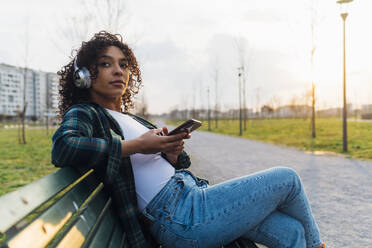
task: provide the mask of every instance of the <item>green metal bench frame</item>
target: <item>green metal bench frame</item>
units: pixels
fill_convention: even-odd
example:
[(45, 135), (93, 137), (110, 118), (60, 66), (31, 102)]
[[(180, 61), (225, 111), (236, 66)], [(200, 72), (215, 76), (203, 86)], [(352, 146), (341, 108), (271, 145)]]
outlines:
[[(81, 176), (74, 168), (63, 168), (57, 171), (23, 187), (0, 197), (0, 247), (18, 248), (33, 247), (88, 247), (107, 248), (129, 247), (126, 236), (113, 208), (111, 199), (104, 190), (103, 184), (96, 180), (93, 169)], [(237, 240), (224, 248), (251, 248), (256, 247), (251, 241)]]

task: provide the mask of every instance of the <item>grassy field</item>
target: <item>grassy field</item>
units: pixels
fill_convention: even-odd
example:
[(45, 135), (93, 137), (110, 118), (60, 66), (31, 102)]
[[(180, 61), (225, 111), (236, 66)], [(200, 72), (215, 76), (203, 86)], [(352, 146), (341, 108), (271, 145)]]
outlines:
[(26, 129), (26, 135), (27, 145), (19, 144), (18, 141), (17, 129), (6, 129), (2, 127), (0, 130), (0, 195), (4, 194), (31, 182), (56, 170), (54, 166), (51, 163), (50, 153), (51, 151), (51, 136), (54, 130), (49, 130), (49, 134), (47, 137), (45, 129)]
[[(258, 140), (270, 143), (296, 147), (306, 151), (325, 151), (329, 152), (342, 153), (342, 123), (340, 119), (332, 118), (317, 118), (316, 125), (317, 138), (311, 139), (311, 128), (310, 119), (273, 119), (251, 120), (247, 121), (247, 129), (243, 133), (243, 137), (251, 139)], [(372, 159), (372, 122), (351, 121), (348, 122), (348, 144), (349, 152), (345, 154), (349, 157), (364, 159)], [(211, 123), (211, 131), (217, 133), (234, 136), (239, 136), (239, 120), (220, 120), (216, 129), (214, 119)], [(200, 130), (208, 131), (208, 123), (205, 119)], [(168, 124), (177, 125), (183, 122), (174, 122)]]
[[(49, 135), (46, 135), (45, 129), (27, 129), (26, 133), (27, 141), (26, 145), (18, 143), (17, 129), (6, 129), (0, 126), (0, 195), (2, 195), (48, 174), (56, 170), (50, 161), (51, 143), (51, 136), (54, 131), (49, 129)], [(318, 118), (316, 123), (317, 127), (317, 137), (311, 140), (310, 120), (298, 119), (251, 120), (247, 122), (247, 130), (245, 130), (242, 137), (277, 144), (296, 147), (308, 151), (326, 151), (342, 153), (342, 125), (341, 120), (333, 118)], [(346, 156), (362, 159), (372, 159), (372, 122), (364, 122), (350, 121), (348, 124), (348, 131), (349, 151)], [(239, 124), (238, 120), (220, 120), (216, 129), (215, 123), (211, 121), (212, 132), (220, 133), (227, 135), (238, 136)], [(207, 131), (208, 127), (207, 121), (204, 120), (201, 130)], [(167, 123), (175, 125), (181, 122)]]

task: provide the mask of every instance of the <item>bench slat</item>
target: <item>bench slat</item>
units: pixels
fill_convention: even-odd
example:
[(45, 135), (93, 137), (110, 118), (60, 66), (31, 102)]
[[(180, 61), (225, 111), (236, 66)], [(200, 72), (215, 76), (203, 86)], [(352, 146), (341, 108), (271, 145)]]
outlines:
[(115, 227), (114, 232), (112, 236), (109, 245), (106, 247), (111, 248), (119, 248), (123, 247), (124, 240), (126, 239), (126, 236), (119, 222), (117, 220)]
[(91, 202), (89, 202), (85, 211), (79, 216), (79, 220), (75, 223), (65, 235), (61, 241), (56, 247), (81, 247), (84, 243), (92, 228), (95, 224), (108, 199), (108, 198), (104, 191), (100, 190)]
[(48, 209), (17, 235), (8, 242), (8, 246), (11, 248), (36, 247), (43, 247), (49, 243), (54, 236), (80, 207), (83, 203), (94, 190), (98, 186), (99, 182), (95, 179), (93, 174), (91, 174), (80, 182), (71, 190)]
[(97, 231), (100, 227), (104, 218), (105, 217), (108, 210), (111, 205), (111, 198), (109, 198), (104, 207), (100, 213), (95, 224), (94, 225), (91, 229), (87, 237), (86, 236), (86, 241), (82, 247), (83, 248), (87, 248), (90, 244), (94, 237), (96, 236), (97, 232)]
[(25, 186), (15, 191), (5, 195), (0, 198), (0, 211), (1, 215), (0, 230), (1, 233), (5, 233), (8, 229), (14, 225), (25, 216), (32, 212), (36, 208), (75, 181), (81, 176), (72, 168), (64, 168), (39, 180)]
[[(0, 247), (14, 248), (21, 247), (44, 247), (57, 235), (50, 245), (60, 247), (87, 247), (96, 248), (101, 247), (116, 248), (120, 247), (129, 248), (128, 241), (118, 218), (115, 218), (116, 214), (106, 193), (102, 190), (103, 186), (95, 178), (91, 170), (82, 176), (73, 168), (63, 168), (54, 173), (12, 192), (0, 197), (0, 233), (7, 235), (8, 243), (0, 243)], [(251, 246), (234, 241), (234, 247), (242, 247), (246, 248)], [(49, 206), (55, 199), (58, 199), (53, 205)], [(59, 231), (63, 226), (67, 226), (63, 231)], [(264, 245), (256, 244), (259, 247), (266, 248)], [(90, 201), (85, 203), (88, 196)], [(61, 194), (65, 194), (64, 196), (60, 198)], [(73, 183), (73, 189), (70, 189)], [(93, 196), (90, 195), (94, 191)], [(84, 207), (80, 207), (84, 203)], [(26, 222), (32, 221), (30, 224)]]
[(98, 229), (96, 234), (95, 234), (93, 239), (90, 245), (88, 246), (91, 248), (98, 248), (107, 247), (111, 237), (114, 231), (114, 224), (115, 220), (114, 219), (114, 214), (111, 205), (107, 212)]

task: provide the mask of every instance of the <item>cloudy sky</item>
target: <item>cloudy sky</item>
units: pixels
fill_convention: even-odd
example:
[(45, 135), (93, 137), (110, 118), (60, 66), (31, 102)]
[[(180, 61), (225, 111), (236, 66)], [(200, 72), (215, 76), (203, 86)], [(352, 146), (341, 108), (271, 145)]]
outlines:
[[(251, 109), (266, 103), (288, 104), (294, 96), (301, 98), (311, 87), (311, 80), (315, 82), (319, 108), (342, 106), (342, 21), (336, 1), (294, 0), (249, 0), (234, 0), (230, 1), (210, 0), (127, 0), (116, 28), (133, 49), (141, 65), (144, 85), (143, 92), (151, 113), (162, 113), (174, 108), (206, 107), (208, 103), (208, 87), (210, 91), (210, 104), (214, 106), (216, 99), (216, 74), (218, 75), (217, 92), (218, 103), (222, 109), (238, 107), (238, 68), (243, 59), (245, 70), (247, 104)], [(0, 5), (0, 63), (23, 66), (25, 62), (26, 47), (28, 47), (28, 65), (34, 69), (55, 72), (70, 59), (72, 49), (77, 48), (82, 39), (87, 38), (104, 27), (101, 17), (97, 14), (87, 19), (86, 12), (93, 13), (98, 9), (104, 11), (104, 5), (96, 7), (95, 2), (100, 0), (86, 0), (85, 5), (76, 0), (57, 1), (27, 0), (1, 0)], [(350, 7), (347, 22), (347, 84), (348, 100), (357, 106), (372, 102), (372, 73), (370, 69), (372, 53), (372, 33), (370, 29), (372, 22), (372, 4), (370, 0), (355, 0)], [(314, 59), (314, 74), (311, 69), (310, 56), (312, 46), (316, 47)], [(315, 24), (312, 37), (311, 23)]]

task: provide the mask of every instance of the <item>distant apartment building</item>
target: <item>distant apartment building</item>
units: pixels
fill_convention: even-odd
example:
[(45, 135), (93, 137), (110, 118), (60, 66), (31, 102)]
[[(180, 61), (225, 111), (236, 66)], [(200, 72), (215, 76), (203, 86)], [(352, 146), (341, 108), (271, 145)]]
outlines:
[(0, 115), (8, 116), (12, 116), (16, 114), (19, 107), (23, 105), (22, 92), (21, 88), (23, 85), (22, 73), (21, 75), (16, 67), (8, 66), (9, 65), (0, 64)]
[(4, 64), (0, 64), (0, 119), (16, 119), (18, 111), (21, 111), (24, 105), (24, 98), (27, 104), (26, 113), (26, 119), (33, 120), (43, 120), (46, 115), (54, 116), (58, 108), (58, 78), (57, 74), (22, 68)]

